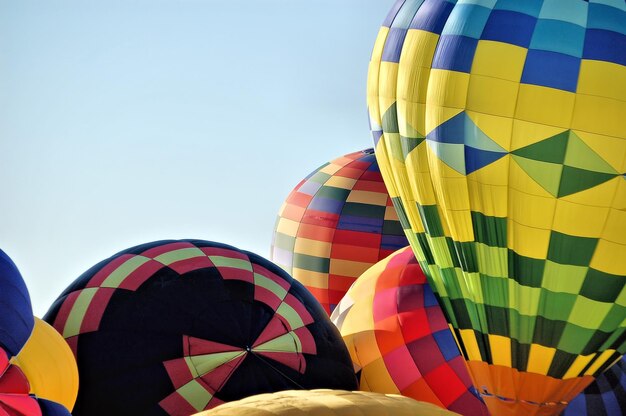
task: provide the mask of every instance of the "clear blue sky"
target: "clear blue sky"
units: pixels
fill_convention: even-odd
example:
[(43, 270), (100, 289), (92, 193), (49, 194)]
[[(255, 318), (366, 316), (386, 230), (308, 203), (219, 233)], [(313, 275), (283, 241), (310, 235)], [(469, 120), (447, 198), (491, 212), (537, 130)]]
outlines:
[(291, 189), (310, 172), (328, 160), (372, 145), (367, 122), (365, 87), (368, 61), (376, 34), (394, 0), (148, 0), (66, 1), (0, 0), (0, 176), (3, 185), (0, 200), (0, 246), (17, 263), (28, 286), (36, 315), (42, 316), (61, 291), (91, 265), (121, 250), (140, 243), (169, 238), (196, 238), (224, 242), (268, 257), (276, 214)]

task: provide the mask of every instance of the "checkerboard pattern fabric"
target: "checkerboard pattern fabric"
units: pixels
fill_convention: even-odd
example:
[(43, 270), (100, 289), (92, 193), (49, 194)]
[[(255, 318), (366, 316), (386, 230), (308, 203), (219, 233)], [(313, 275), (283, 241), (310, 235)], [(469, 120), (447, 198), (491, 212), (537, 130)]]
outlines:
[(475, 391), (461, 355), (441, 309), (410, 247), (405, 247), (372, 266), (356, 281), (331, 315), (331, 319), (340, 330), (359, 375), (361, 390), (404, 395), (420, 401), (427, 401), (463, 415), (488, 415), (486, 407)]
[[(626, 113), (626, 3), (622, 0), (528, 0), (408, 0), (398, 1), (383, 24), (373, 50), (368, 79), (368, 105), (377, 158), (388, 189), (401, 213), (400, 218), (417, 257), (425, 270), (456, 333), (476, 384), (490, 406), (518, 409), (521, 414), (556, 414), (587, 384), (626, 351), (626, 344)], [(516, 379), (516, 387), (496, 382), (498, 378)]]
[(339, 335), (320, 306), (306, 289), (276, 265), (256, 255), (227, 245), (199, 240), (164, 240), (133, 247), (97, 264), (77, 279), (58, 299), (44, 318), (64, 336), (76, 356), (81, 384), (73, 415), (187, 415), (253, 394), (289, 388), (313, 388), (318, 387), (357, 388), (348, 354)]
[(358, 276), (373, 264), (408, 244), (390, 197), (385, 187), (372, 148), (343, 156), (321, 166), (300, 182), (290, 194), (281, 208), (276, 222), (271, 251), (271, 260), (282, 267), (309, 290), (322, 305), (329, 315)]

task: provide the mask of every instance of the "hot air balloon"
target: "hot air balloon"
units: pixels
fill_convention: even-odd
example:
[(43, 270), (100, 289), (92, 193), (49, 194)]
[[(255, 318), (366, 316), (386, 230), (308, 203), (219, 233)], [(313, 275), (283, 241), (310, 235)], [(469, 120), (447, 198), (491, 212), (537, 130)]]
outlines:
[(24, 281), (16, 266), (6, 253), (0, 249), (0, 304), (1, 308), (0, 319), (0, 348), (4, 350), (5, 354), (0, 351), (0, 355), (4, 355), (8, 358), (17, 355), (28, 339), (34, 327), (34, 319), (29, 294)]
[(271, 251), (271, 259), (282, 267), (311, 292), (329, 315), (357, 277), (370, 266), (408, 244), (382, 179), (372, 148), (345, 155), (321, 166), (300, 182), (290, 194), (281, 208), (276, 222)]
[(89, 269), (62, 293), (44, 318), (65, 337), (77, 358), (81, 384), (73, 415), (167, 415), (184, 416), (250, 395), (287, 389), (319, 388), (356, 388), (356, 381), (348, 353), (340, 335), (319, 304), (305, 288), (276, 265), (256, 255), (227, 245), (199, 240), (168, 240), (144, 244), (123, 251)]
[(199, 413), (195, 416), (304, 416), (308, 415), (341, 416), (351, 416), (355, 415), (364, 416), (452, 416), (457, 414), (428, 403), (419, 402), (407, 397), (396, 395), (385, 395), (371, 392), (316, 389), (318, 390), (291, 390), (268, 394), (260, 394), (229, 403), (224, 404), (205, 412)]
[(39, 318), (35, 318), (34, 328), (30, 337), (18, 355), (12, 359), (12, 364), (20, 368), (28, 380), (31, 392), (39, 398), (59, 403), (68, 409), (72, 409), (76, 400), (78, 389), (78, 371), (76, 361), (70, 347), (61, 335), (51, 326)]
[(368, 104), (377, 157), (388, 189), (406, 215), (406, 225), (412, 228), (409, 240), (456, 333), (475, 385), (493, 414), (547, 415), (560, 413), (566, 404), (625, 352), (626, 303), (626, 117), (626, 3), (622, 1), (477, 1), (405, 0), (396, 3), (380, 31), (373, 51), (368, 80)]
[(603, 416), (622, 415), (626, 410), (626, 358), (623, 357), (619, 362), (612, 366), (606, 371), (597, 377), (595, 381), (591, 384), (580, 394), (571, 401), (563, 413), (563, 416)]
[(361, 390), (383, 393), (401, 394), (419, 401), (430, 402), (463, 415), (487, 415), (486, 407), (474, 389), (463, 359), (443, 314), (410, 247), (406, 247), (392, 254), (365, 271), (352, 286), (332, 314), (331, 319), (340, 330), (359, 375)]
[(63, 406), (43, 403), (38, 402), (36, 397), (29, 395), (30, 385), (26, 374), (15, 363), (17, 354), (24, 350), (24, 345), (28, 343), (35, 324), (29, 294), (24, 281), (17, 267), (4, 251), (0, 250), (0, 416), (69, 416), (69, 412)]

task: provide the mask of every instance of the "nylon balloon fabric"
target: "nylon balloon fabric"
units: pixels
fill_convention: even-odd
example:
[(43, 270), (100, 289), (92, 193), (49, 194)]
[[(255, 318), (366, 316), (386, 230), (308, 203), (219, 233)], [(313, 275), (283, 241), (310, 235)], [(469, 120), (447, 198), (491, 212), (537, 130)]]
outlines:
[(563, 412), (563, 416), (581, 416), (585, 415), (594, 416), (619, 416), (626, 413), (626, 359), (624, 357), (602, 374), (580, 394), (573, 399)]
[(79, 385), (77, 364), (71, 349), (65, 340), (52, 326), (40, 319), (35, 317), (35, 324), (32, 334), (18, 355), (13, 358), (11, 362), (20, 368), (28, 380), (30, 387), (30, 392), (41, 399), (56, 402), (71, 410), (76, 400)]
[(401, 394), (419, 401), (426, 401), (463, 415), (488, 415), (487, 410), (474, 388), (464, 362), (441, 309), (410, 247), (405, 247), (377, 263), (362, 274), (348, 291), (333, 313), (331, 319), (340, 330), (359, 375), (361, 390), (383, 393)]
[(297, 391), (291, 390), (268, 394), (257, 395), (234, 402), (224, 404), (206, 412), (199, 413), (195, 416), (323, 416), (416, 416), (452, 416), (457, 414), (436, 406), (430, 403), (418, 402), (410, 398), (398, 395), (385, 395), (377, 393), (357, 391), (329, 390)]
[(271, 259), (302, 283), (318, 300), (329, 315), (358, 276), (369, 267), (394, 251), (407, 245), (403, 230), (384, 184), (372, 148), (339, 157), (319, 167), (297, 185), (287, 198), (281, 208), (276, 222), (271, 251)]
[(187, 415), (253, 394), (289, 389), (319, 388), (356, 388), (356, 381), (345, 345), (319, 304), (305, 288), (277, 266), (257, 255), (222, 244), (199, 240), (166, 240), (141, 245), (123, 251), (99, 263), (79, 277), (58, 299), (44, 318), (64, 336), (76, 356), (81, 384), (73, 415)]
[[(22, 351), (32, 335), (34, 324), (34, 319), (29, 294), (24, 281), (17, 267), (4, 251), (0, 250), (0, 416), (40, 416), (53, 415), (43, 412), (36, 398), (30, 395), (30, 386), (28, 378), (20, 368), (13, 364), (17, 354)], [(55, 415), (62, 416), (70, 414), (62, 405), (60, 411)]]
[(625, 352), (626, 296), (626, 117), (626, 5), (625, 1), (575, 0), (570, 2), (493, 0), (483, 1), (406, 0), (396, 2), (381, 28), (372, 55), (368, 78), (368, 106), (377, 159), (411, 244), (456, 333), (475, 385), (494, 414), (558, 415), (573, 398)]
[(1, 307), (0, 320), (0, 347), (5, 350), (9, 357), (16, 355), (27, 341), (33, 329), (34, 321), (32, 309), (29, 294), (24, 281), (18, 269), (14, 263), (4, 251), (0, 250), (0, 303)]

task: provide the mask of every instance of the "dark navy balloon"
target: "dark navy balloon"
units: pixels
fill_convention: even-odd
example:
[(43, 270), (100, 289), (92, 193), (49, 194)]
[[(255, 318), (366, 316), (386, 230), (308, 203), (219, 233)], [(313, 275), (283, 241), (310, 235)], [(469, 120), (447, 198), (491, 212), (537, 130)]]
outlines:
[(34, 323), (32, 308), (27, 288), (23, 279), (15, 264), (4, 251), (0, 250), (0, 348), (4, 349), (8, 357), (16, 355), (21, 349), (28, 339), (33, 329)]

